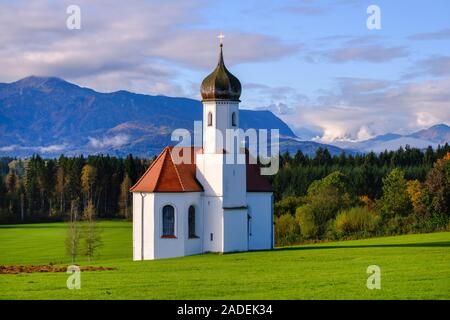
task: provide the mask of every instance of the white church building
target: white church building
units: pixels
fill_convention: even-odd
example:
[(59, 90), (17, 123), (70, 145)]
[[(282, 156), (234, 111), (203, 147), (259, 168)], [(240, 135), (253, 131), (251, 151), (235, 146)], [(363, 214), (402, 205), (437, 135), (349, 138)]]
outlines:
[[(273, 195), (271, 185), (261, 173), (258, 165), (250, 163), (248, 152), (243, 153), (245, 162), (227, 161), (230, 151), (224, 151), (226, 130), (239, 128), (239, 106), (241, 91), (241, 85), (238, 79), (225, 68), (221, 43), (219, 61), (214, 71), (203, 80), (201, 87), (203, 107), (203, 120), (202, 147), (166, 147), (132, 188), (133, 200), (133, 260), (145, 260), (167, 258), (213, 252), (232, 252), (273, 249)], [(242, 153), (242, 149), (238, 149), (230, 152)]]

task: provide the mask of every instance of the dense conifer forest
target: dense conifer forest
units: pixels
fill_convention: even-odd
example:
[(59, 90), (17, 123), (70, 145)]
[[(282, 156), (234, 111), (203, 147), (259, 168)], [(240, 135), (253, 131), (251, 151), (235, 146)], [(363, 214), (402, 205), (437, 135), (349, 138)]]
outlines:
[[(435, 149), (430, 147), (424, 150), (407, 147), (392, 151), (354, 155), (331, 156), (327, 149), (318, 149), (314, 157), (308, 157), (301, 153), (280, 155), (280, 169), (276, 175), (269, 177), (274, 189), (275, 207), (276, 244), (288, 244), (311, 240), (364, 237), (373, 235), (428, 231), (447, 228), (450, 211), (450, 146), (446, 144)], [(129, 189), (146, 170), (153, 159), (139, 159), (130, 155), (125, 158), (119, 158), (106, 155), (97, 155), (73, 157), (61, 156), (57, 159), (44, 159), (37, 154), (27, 159), (0, 157), (0, 223), (23, 223), (49, 221), (67, 221), (73, 212), (83, 212), (88, 205), (98, 219), (131, 219), (131, 196)]]

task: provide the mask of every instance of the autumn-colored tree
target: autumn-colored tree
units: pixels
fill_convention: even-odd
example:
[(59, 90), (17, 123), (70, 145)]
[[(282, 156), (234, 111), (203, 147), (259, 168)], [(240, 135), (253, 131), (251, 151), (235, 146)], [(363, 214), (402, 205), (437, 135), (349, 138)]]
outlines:
[(425, 195), (423, 191), (423, 187), (419, 180), (411, 180), (407, 182), (407, 191), (410, 197), (410, 201), (411, 201), (414, 213), (418, 216), (423, 217), (428, 213), (424, 204), (424, 199)]
[(125, 174), (123, 181), (122, 181), (120, 189), (119, 206), (122, 217), (123, 215), (127, 220), (130, 216), (130, 196), (131, 180), (128, 175), (129, 174)]
[(370, 199), (371, 198), (367, 195), (361, 195), (363, 196), (359, 196), (359, 200), (364, 206), (366, 208), (370, 211), (374, 211), (376, 207), (376, 204), (374, 200)]
[(6, 176), (5, 181), (6, 187), (9, 193), (14, 193), (16, 190), (18, 186), (18, 178), (16, 174), (12, 171), (10, 170), (8, 174)]
[(92, 201), (93, 189), (94, 185), (95, 185), (97, 177), (97, 172), (96, 168), (91, 165), (87, 164), (83, 166), (81, 176), (81, 182), (82, 190), (85, 195), (85, 199), (88, 201)]

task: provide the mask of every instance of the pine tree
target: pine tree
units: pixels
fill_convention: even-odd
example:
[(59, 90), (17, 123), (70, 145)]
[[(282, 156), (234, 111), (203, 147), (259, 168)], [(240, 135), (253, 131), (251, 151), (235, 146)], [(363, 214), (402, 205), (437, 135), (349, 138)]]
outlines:
[(5, 183), (6, 187), (9, 205), (8, 206), (8, 210), (10, 214), (13, 213), (14, 209), (14, 204), (16, 196), (16, 192), (18, 188), (19, 181), (17, 175), (11, 170), (10, 170), (5, 179)]

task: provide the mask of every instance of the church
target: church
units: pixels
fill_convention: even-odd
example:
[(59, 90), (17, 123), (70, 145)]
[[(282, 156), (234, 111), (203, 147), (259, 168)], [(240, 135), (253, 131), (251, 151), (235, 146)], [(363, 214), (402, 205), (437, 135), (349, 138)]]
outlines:
[[(223, 55), (223, 46), (221, 42), (218, 64), (211, 74), (204, 79), (201, 85), (201, 92), (203, 107), (202, 147), (166, 147), (132, 188), (133, 202), (133, 260), (148, 260), (184, 256), (212, 252), (221, 253), (272, 249), (274, 244), (273, 209), (273, 194), (271, 185), (254, 162), (249, 160), (251, 156), (246, 149), (238, 148), (227, 150), (223, 148), (227, 130), (235, 130), (239, 128), (239, 106), (241, 91), (241, 83), (225, 66)], [(228, 161), (230, 155), (235, 156), (241, 155), (244, 161)]]

